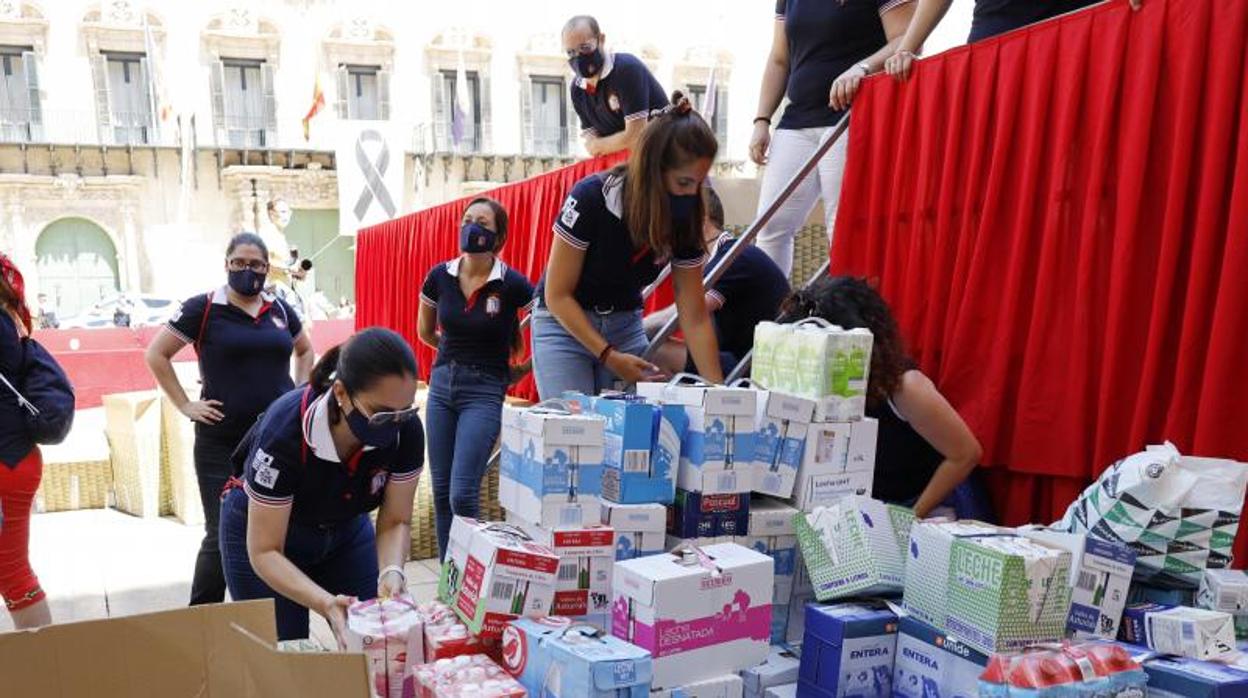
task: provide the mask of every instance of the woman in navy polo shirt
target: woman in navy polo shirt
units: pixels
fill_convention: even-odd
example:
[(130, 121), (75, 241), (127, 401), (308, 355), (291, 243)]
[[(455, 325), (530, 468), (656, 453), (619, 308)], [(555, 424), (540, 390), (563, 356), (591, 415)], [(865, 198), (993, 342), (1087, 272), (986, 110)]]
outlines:
[[(776, 0), (772, 44), (762, 83), (749, 153), (756, 164), (765, 165), (758, 208), (760, 214), (771, 205), (790, 180), (818, 148), (823, 138), (842, 119), (864, 77), (881, 70), (909, 23), (914, 8), (910, 0)], [(791, 273), (795, 234), (808, 218), (818, 201), (822, 199), (830, 241), (844, 172), (847, 138), (843, 135), (760, 232), (757, 243), (787, 276)], [(786, 95), (790, 99), (773, 136), (770, 130), (773, 115)]]
[(534, 371), (540, 395), (544, 400), (572, 390), (592, 395), (612, 387), (617, 378), (629, 384), (662, 376), (656, 367), (639, 356), (648, 345), (641, 318), (641, 290), (657, 277), (663, 265), (670, 261), (680, 324), (692, 356), (706, 378), (720, 383), (722, 374), (714, 330), (703, 297), (702, 271), (704, 259), (702, 186), (718, 148), (715, 135), (679, 91), (673, 95), (671, 109), (649, 122), (626, 164), (584, 179), (574, 186), (554, 224), (555, 234), (545, 274), (539, 285), (532, 334)]
[[(150, 369), (170, 401), (195, 424), (194, 460), (205, 520), (205, 533), (196, 562), (190, 600), (191, 605), (223, 602), (226, 589), (217, 542), (221, 492), (231, 472), (230, 456), (250, 426), (271, 402), (306, 379), (313, 361), (313, 348), (296, 311), (282, 300), (262, 291), (269, 268), (268, 251), (260, 236), (241, 232), (230, 241), (226, 254), (227, 286), (191, 297), (147, 349), (146, 359)], [(197, 354), (202, 386), (200, 400), (189, 400), (172, 366), (172, 358), (187, 344), (193, 345)], [(292, 350), (295, 357), (295, 381), (291, 376)]]
[[(410, 546), (410, 518), (424, 450), (423, 430), (413, 403), (417, 387), (417, 364), (412, 350), (400, 336), (385, 328), (368, 328), (325, 354), (313, 370), (309, 384), (279, 397), (251, 429), (235, 455), (235, 470), (242, 474), (225, 495), (221, 507), (221, 551), (231, 596), (234, 600), (275, 598), (278, 635), (281, 640), (308, 638), (310, 609), (324, 615), (341, 644), (347, 609), (352, 600), (398, 595), (406, 588), (403, 566)], [(367, 514), (380, 507), (375, 530)]]
[(506, 208), (490, 198), (476, 198), (465, 209), (459, 236), (461, 255), (430, 270), (422, 287), (418, 327), (420, 340), (437, 351), (426, 408), (427, 429), (439, 557), (444, 555), (453, 516), (478, 517), (480, 484), (491, 452), (500, 432), (501, 407), (511, 378), (510, 357), (521, 350), (518, 314), (531, 308), (534, 288), (523, 274), (507, 267), (497, 256), (506, 241), (508, 224)]

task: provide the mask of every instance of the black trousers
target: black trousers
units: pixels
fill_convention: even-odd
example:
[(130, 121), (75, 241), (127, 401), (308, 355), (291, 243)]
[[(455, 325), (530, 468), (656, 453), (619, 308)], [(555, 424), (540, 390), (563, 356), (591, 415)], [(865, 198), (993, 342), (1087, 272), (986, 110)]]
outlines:
[(190, 605), (224, 602), (226, 585), (218, 541), (222, 491), (233, 470), (231, 456), (240, 438), (209, 435), (198, 429), (194, 446), (194, 462), (205, 521), (205, 532), (196, 561), (191, 590)]

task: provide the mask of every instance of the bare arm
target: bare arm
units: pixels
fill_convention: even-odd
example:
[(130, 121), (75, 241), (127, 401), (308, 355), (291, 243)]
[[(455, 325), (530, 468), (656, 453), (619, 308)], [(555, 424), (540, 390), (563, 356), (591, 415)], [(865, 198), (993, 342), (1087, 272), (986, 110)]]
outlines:
[(904, 374), (900, 388), (893, 398), (897, 408), (919, 434), (945, 457), (913, 508), (917, 516), (924, 517), (950, 495), (953, 491), (976, 467), (982, 455), (981, 446), (963, 419), (940, 393), (929, 378), (919, 371), (911, 370)]
[(609, 136), (601, 137), (590, 136), (586, 138), (586, 148), (590, 155), (596, 157), (630, 149), (636, 145), (648, 121), (644, 118), (637, 118), (626, 121), (624, 130)]
[[(408, 557), (410, 546), (410, 525), (418, 478), (414, 478), (409, 481), (401, 482), (390, 482), (385, 486), (383, 503), (378, 514), (376, 525), (376, 541), (378, 560), (378, 569), (384, 569), (390, 566), (402, 568)], [(391, 579), (379, 580), (379, 595), (395, 595), (395, 591), (402, 594), (403, 588), (393, 589), (386, 586), (394, 583)], [(389, 594), (382, 593), (389, 590)]]
[(675, 303), (687, 346), (703, 377), (714, 383), (723, 383), (723, 374), (719, 359), (718, 343), (707, 307), (702, 280), (702, 267), (689, 268), (673, 266), (672, 276), (675, 293)]
[(314, 364), (315, 354), (314, 348), (306, 329), (295, 338), (294, 348), (295, 366), (294, 380), (297, 385), (301, 385), (307, 382)]
[(920, 53), (922, 46), (950, 8), (953, 0), (917, 0), (917, 5), (913, 10), (913, 16), (900, 42), (896, 45), (894, 53), (887, 57), (886, 68), (889, 74), (902, 79), (909, 77), (915, 55)]
[(167, 329), (162, 328), (145, 352), (145, 360), (157, 383), (179, 411), (194, 421), (210, 425), (219, 422), (224, 416), (220, 409), (222, 404), (217, 400), (199, 401), (191, 401), (182, 386), (173, 367), (172, 359), (187, 343)]
[(419, 305), (418, 316), (418, 336), (421, 342), (430, 348), (436, 351), (439, 346), (439, 336), (437, 332), (437, 312), (435, 308), (422, 301)]
[[(864, 78), (883, 69), (887, 58), (893, 55), (915, 13), (915, 2), (907, 2), (888, 11), (880, 17), (888, 41), (885, 45), (862, 61), (846, 71), (834, 81), (830, 91), (829, 104), (833, 109), (841, 110), (848, 109)], [(866, 73), (858, 66), (865, 63)]]
[[(785, 93), (789, 70), (789, 59), (784, 20), (778, 19), (774, 22), (772, 46), (765, 66), (756, 115), (769, 120), (777, 109)], [(753, 133), (749, 148), (751, 160), (759, 165), (765, 165), (768, 147), (770, 142), (770, 125), (768, 121), (756, 120), (753, 125)]]

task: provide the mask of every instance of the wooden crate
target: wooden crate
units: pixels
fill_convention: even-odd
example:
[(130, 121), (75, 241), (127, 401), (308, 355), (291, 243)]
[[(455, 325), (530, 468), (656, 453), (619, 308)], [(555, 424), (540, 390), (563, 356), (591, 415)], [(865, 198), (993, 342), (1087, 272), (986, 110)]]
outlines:
[(101, 509), (107, 507), (112, 484), (112, 472), (110, 460), (105, 459), (69, 462), (44, 462), (40, 485), (35, 497), (34, 510), (40, 513), (87, 509)]

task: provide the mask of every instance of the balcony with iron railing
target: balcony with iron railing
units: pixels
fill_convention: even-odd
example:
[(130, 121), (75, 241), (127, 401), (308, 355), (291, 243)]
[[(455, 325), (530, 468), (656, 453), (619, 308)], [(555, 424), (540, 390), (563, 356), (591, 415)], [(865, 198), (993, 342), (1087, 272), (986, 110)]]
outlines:
[(156, 124), (150, 113), (112, 113), (107, 124), (101, 124), (96, 112), (87, 110), (28, 109), (0, 108), (0, 143), (80, 145), (93, 146), (168, 146), (176, 144), (176, 126), (171, 122)]

